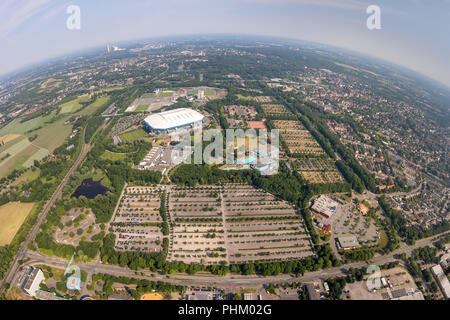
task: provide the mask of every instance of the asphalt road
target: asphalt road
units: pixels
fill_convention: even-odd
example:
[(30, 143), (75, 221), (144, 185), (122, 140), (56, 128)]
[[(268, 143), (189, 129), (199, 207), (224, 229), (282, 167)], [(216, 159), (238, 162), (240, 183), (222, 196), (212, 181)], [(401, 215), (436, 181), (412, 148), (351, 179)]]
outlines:
[(82, 161), (85, 155), (85, 150), (86, 146), (85, 139), (86, 127), (83, 132), (83, 144), (80, 153), (78, 157), (61, 182), (39, 215), (35, 223), (28, 234), (26, 238), (23, 242), (10, 267), (0, 287), (0, 293), (3, 292), (5, 282), (6, 283), (11, 283), (11, 281), (14, 277), (17, 272), (19, 266), (18, 261), (22, 259), (26, 256), (28, 245), (35, 237), (39, 231), (41, 225), (50, 209), (53, 205), (56, 199), (57, 199), (62, 195), (62, 191), (67, 182), (69, 178), (73, 173)]

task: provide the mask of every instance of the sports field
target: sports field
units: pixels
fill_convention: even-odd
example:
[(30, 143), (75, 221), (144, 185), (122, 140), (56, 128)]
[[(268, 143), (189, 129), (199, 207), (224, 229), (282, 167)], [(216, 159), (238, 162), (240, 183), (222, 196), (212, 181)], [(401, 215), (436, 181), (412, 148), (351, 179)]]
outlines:
[(0, 246), (6, 245), (10, 244), (14, 237), (17, 232), (28, 215), (31, 211), (34, 206), (34, 203), (30, 203), (10, 202), (0, 207)]
[(142, 295), (140, 300), (163, 300), (163, 295), (162, 295), (159, 293), (150, 293)]

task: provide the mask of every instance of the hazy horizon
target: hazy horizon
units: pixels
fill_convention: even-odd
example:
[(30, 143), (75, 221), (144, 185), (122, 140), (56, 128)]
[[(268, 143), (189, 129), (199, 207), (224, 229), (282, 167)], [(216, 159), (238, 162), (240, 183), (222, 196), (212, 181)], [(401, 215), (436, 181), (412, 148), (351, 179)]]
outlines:
[[(349, 50), (384, 60), (417, 72), (450, 87), (450, 41), (446, 40), (450, 31), (450, 1), (422, 0), (400, 1), (393, 3), (388, 1), (342, 0), (231, 0), (227, 2), (196, 0), (191, 1), (173, 0), (159, 1), (133, 0), (126, 2), (100, 0), (93, 2), (82, 0), (75, 1), (35, 0), (4, 0), (0, 5), (0, 43), (3, 49), (0, 71), (2, 77), (47, 60), (102, 46), (107, 43), (116, 43), (156, 38), (205, 35), (264, 36), (305, 41)], [(381, 30), (370, 30), (365, 26), (368, 15), (365, 10), (371, 3), (381, 7)], [(66, 12), (68, 5), (78, 5), (81, 10), (81, 30), (69, 30), (65, 24), (69, 16)]]

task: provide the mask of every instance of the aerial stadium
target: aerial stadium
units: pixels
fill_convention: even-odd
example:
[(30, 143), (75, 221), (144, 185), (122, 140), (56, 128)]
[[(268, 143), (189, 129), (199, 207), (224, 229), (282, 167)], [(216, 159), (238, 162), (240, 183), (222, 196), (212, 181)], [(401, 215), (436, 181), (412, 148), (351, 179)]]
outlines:
[(202, 123), (204, 119), (203, 115), (196, 111), (188, 108), (181, 108), (172, 110), (151, 115), (144, 119), (143, 126), (146, 131), (150, 133), (167, 133), (175, 131), (181, 128), (191, 128)]

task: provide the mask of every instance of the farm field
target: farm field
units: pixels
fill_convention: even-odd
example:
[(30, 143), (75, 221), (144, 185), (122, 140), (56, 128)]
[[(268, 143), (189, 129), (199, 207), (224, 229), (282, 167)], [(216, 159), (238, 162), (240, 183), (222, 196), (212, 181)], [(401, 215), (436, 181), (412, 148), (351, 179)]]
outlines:
[(17, 232), (33, 208), (35, 203), (10, 202), (0, 207), (0, 246), (6, 245), (10, 244), (14, 237)]
[(61, 229), (59, 228), (55, 231), (54, 236), (55, 242), (68, 245), (78, 246), (82, 239), (86, 239), (86, 241), (91, 241), (91, 238), (101, 232), (101, 229), (99, 225), (95, 223), (95, 216), (90, 209), (78, 208), (73, 208), (61, 218), (61, 223), (65, 226)]
[(0, 161), (0, 177), (8, 174), (14, 170), (17, 169), (30, 167), (33, 164), (34, 160), (39, 160), (48, 155), (48, 150), (39, 147), (31, 143), (26, 137), (22, 136), (21, 139), (18, 139), (18, 142), (12, 145), (8, 148), (0, 152), (0, 158), (1, 158), (9, 154), (9, 156), (2, 161)]
[(130, 131), (120, 135), (120, 139), (124, 142), (126, 142), (138, 139), (144, 137), (148, 136), (148, 134), (144, 129), (140, 128), (137, 129), (132, 131)]
[(279, 129), (282, 138), (286, 144), (289, 151), (292, 155), (298, 154), (314, 156), (323, 156), (326, 154), (322, 148), (307, 129), (303, 127), (301, 123), (295, 120), (273, 120), (275, 127)]
[(334, 163), (334, 161), (329, 158), (311, 158), (309, 159), (299, 159), (292, 162), (293, 168), (298, 172), (309, 182), (314, 184), (344, 182), (345, 180), (340, 172)]
[(110, 98), (109, 96), (105, 96), (103, 97), (97, 98), (96, 101), (89, 105), (84, 109), (79, 112), (79, 115), (84, 116), (93, 114), (96, 110), (109, 102)]
[(226, 221), (227, 245), (230, 263), (239, 263), (257, 261), (269, 261), (299, 259), (313, 255), (309, 235), (305, 229), (300, 215), (296, 213), (292, 205), (284, 201), (278, 200), (272, 195), (244, 184), (230, 184), (225, 186), (223, 195)]

